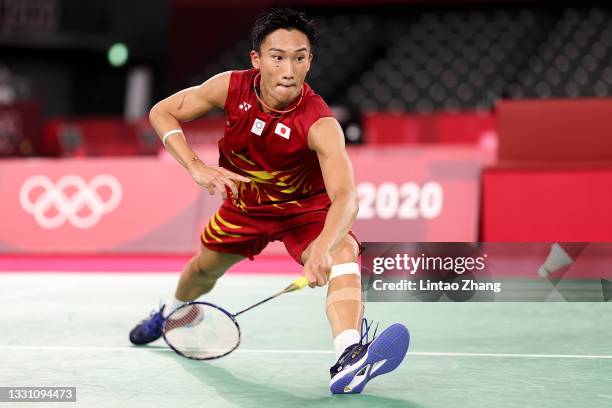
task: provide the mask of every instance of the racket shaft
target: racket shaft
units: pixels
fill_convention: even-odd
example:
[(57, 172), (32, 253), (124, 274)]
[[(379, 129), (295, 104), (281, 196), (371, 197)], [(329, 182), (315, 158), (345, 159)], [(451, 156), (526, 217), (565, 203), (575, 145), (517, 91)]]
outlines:
[(261, 301), (240, 311), (239, 312), (234, 314), (234, 318), (235, 317), (243, 313), (256, 307), (273, 299), (279, 296), (284, 293), (286, 293), (285, 290), (282, 291)]
[(262, 304), (267, 302), (285, 293), (288, 293), (294, 291), (303, 289), (308, 283), (308, 281), (305, 276), (300, 276), (302, 277), (298, 278), (283, 290), (247, 308), (240, 311), (233, 316), (235, 317)]

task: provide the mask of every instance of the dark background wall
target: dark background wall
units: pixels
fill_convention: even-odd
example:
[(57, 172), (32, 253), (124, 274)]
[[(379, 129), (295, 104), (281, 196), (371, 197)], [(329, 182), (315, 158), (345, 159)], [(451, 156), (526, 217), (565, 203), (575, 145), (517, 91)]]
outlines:
[[(126, 70), (135, 65), (145, 64), (154, 70), (156, 93), (167, 87), (165, 82), (167, 66), (168, 34), (168, 3), (162, 0), (135, 0), (125, 1), (115, 0), (95, 1), (61, 0), (0, 0), (0, 65), (7, 66), (14, 75), (27, 78), (30, 82), (32, 95), (41, 100), (45, 117), (81, 115), (96, 113), (118, 114), (122, 112)], [(117, 42), (126, 43), (130, 53), (128, 64), (118, 68), (112, 67), (107, 60), (107, 52), (110, 46)]]
[[(205, 78), (205, 68), (219, 58), (220, 54), (241, 39), (247, 39), (253, 20), (269, 6), (288, 5), (319, 12), (358, 9), (393, 10), (399, 7), (469, 7), (475, 4), (504, 4), (522, 6), (547, 3), (542, 1), (390, 0), (382, 2), (370, 0), (337, 0), (332, 2), (321, 0), (268, 1), (202, 0), (0, 0), (0, 68), (6, 65), (14, 75), (25, 78), (30, 84), (31, 95), (40, 101), (46, 118), (57, 116), (73, 116), (97, 114), (117, 115), (123, 112), (127, 71), (136, 66), (148, 66), (153, 74), (153, 100), (158, 100), (169, 94)], [(107, 60), (107, 50), (115, 42), (122, 42), (127, 45), (130, 55), (127, 64), (121, 67), (112, 67)]]

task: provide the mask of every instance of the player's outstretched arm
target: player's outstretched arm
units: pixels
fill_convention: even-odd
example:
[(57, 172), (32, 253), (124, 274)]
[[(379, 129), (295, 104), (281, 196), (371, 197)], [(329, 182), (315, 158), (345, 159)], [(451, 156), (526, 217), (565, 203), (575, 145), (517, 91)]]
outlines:
[(203, 163), (188, 144), (181, 129), (180, 123), (192, 120), (208, 112), (214, 108), (223, 108), (227, 95), (231, 72), (224, 72), (213, 77), (200, 85), (182, 90), (156, 104), (151, 110), (149, 115), (150, 123), (172, 156), (184, 167), (188, 170), (196, 183), (208, 190), (211, 195), (218, 192), (225, 196), (225, 186), (229, 187), (233, 193), (237, 193), (236, 181), (250, 182), (249, 179), (219, 167), (208, 166)]
[[(308, 136), (309, 147), (317, 153), (318, 158), (327, 191), (331, 201), (331, 206), (328, 212), (322, 232), (308, 248), (307, 259), (305, 266), (305, 274), (313, 287), (315, 283), (319, 286), (326, 284), (331, 267), (331, 252), (341, 241), (349, 231), (357, 214), (358, 208), (357, 196), (353, 173), (352, 165), (345, 149), (344, 137), (341, 127), (334, 118), (327, 117), (320, 119), (311, 126)], [(316, 276), (316, 281), (311, 280)]]

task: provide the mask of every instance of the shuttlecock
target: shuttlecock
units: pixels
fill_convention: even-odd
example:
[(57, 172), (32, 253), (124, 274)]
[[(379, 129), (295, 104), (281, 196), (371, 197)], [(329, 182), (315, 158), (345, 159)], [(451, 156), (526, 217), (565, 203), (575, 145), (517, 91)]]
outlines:
[(560, 269), (567, 266), (571, 265), (574, 261), (567, 253), (558, 243), (554, 243), (551, 247), (550, 252), (545, 261), (544, 264), (539, 267), (538, 272), (539, 277), (547, 277), (551, 273)]

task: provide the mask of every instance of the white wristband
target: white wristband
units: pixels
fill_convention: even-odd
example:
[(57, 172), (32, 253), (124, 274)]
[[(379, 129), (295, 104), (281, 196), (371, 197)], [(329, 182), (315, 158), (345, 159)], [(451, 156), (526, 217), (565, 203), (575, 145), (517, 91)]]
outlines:
[(177, 133), (181, 133), (182, 135), (183, 131), (180, 129), (175, 129), (177, 130), (173, 130), (169, 131), (163, 135), (162, 140), (162, 141), (165, 147), (166, 144), (166, 139), (170, 136)]

